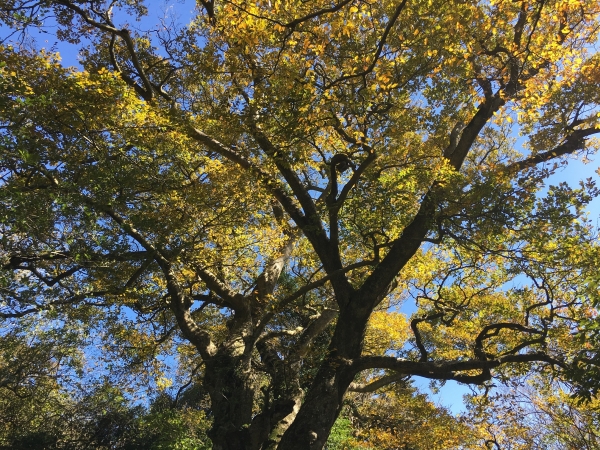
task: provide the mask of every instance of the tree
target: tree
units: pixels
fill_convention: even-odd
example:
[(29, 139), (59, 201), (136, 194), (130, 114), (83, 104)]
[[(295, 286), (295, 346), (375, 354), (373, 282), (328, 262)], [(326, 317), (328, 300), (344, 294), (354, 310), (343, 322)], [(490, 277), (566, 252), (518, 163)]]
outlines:
[[(600, 59), (593, 49), (597, 38), (599, 4), (591, 0), (517, 1), (295, 1), (261, 0), (256, 2), (200, 0), (197, 13), (185, 27), (164, 21), (159, 29), (132, 25), (155, 7), (138, 1), (4, 0), (0, 18), (22, 39), (2, 47), (0, 111), (2, 115), (1, 200), (2, 316), (7, 330), (31, 319), (43, 330), (59, 328), (103, 349), (89, 354), (133, 393), (135, 382), (166, 390), (170, 381), (183, 384), (196, 379), (209, 394), (213, 449), (321, 449), (350, 391), (372, 391), (411, 376), (481, 385), (531, 371), (572, 380), (598, 360), (583, 353), (577, 325), (593, 319), (597, 298), (598, 246), (584, 206), (599, 193), (590, 178), (574, 189), (566, 184), (547, 186), (546, 179), (571, 158), (585, 158), (597, 148)], [(54, 23), (55, 37), (79, 46), (83, 69), (63, 67), (55, 53), (27, 49), (26, 30)], [(418, 309), (408, 321), (397, 311), (400, 304), (416, 300)], [(177, 375), (169, 374), (164, 355), (179, 362)], [(522, 149), (514, 142), (517, 131), (524, 135)]]
[(426, 450), (424, 449), (476, 448), (477, 438), (472, 426), (463, 417), (455, 417), (443, 407), (438, 407), (428, 400), (426, 394), (417, 394), (415, 388), (405, 383), (399, 382), (388, 388), (375, 397), (370, 394), (351, 395), (346, 401), (350, 404), (348, 414), (352, 422), (353, 439), (347, 441), (357, 448), (371, 448), (380, 450), (395, 449)]
[[(12, 402), (13, 408), (5, 408), (12, 403), (9, 398), (0, 405), (0, 417), (6, 425), (0, 434), (0, 448), (8, 450), (56, 449), (81, 450), (85, 449), (162, 450), (170, 449), (189, 450), (205, 450), (211, 447), (206, 432), (208, 424), (204, 411), (190, 407), (183, 402), (177, 402), (163, 393), (154, 398), (148, 408), (139, 405), (131, 406), (118, 387), (103, 384), (76, 398), (64, 392), (59, 396), (54, 392), (52, 398), (37, 396), (24, 397), (15, 409), (16, 402)], [(11, 422), (19, 420), (18, 426), (11, 426)]]
[(499, 389), (495, 394), (484, 397), (473, 397), (470, 406), (471, 420), (476, 426), (478, 438), (483, 442), (483, 448), (548, 449), (600, 449), (600, 436), (598, 432), (598, 423), (599, 417), (597, 400), (584, 403), (578, 402), (564, 391), (563, 386), (535, 378), (528, 383), (521, 380), (510, 382), (510, 389)]

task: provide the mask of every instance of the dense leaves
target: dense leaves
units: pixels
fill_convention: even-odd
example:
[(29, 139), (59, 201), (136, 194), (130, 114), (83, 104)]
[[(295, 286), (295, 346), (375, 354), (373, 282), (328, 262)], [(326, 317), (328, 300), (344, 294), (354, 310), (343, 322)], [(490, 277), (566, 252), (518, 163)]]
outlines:
[[(592, 400), (600, 385), (596, 350), (599, 252), (595, 223), (585, 215), (586, 207), (599, 193), (593, 179), (554, 184), (547, 180), (573, 159), (588, 161), (597, 148), (600, 61), (596, 52), (599, 2), (583, 0), (523, 1), (274, 1), (203, 1), (183, 25), (167, 14), (155, 25), (156, 5), (134, 1), (8, 0), (0, 3), (0, 18), (10, 31), (0, 48), (0, 353), (2, 412), (15, 420), (1, 432), (2, 445), (25, 446), (28, 438), (63, 448), (69, 439), (107, 447), (203, 448), (211, 438), (213, 449), (318, 449), (326, 445), (388, 448), (445, 448), (495, 444), (482, 430), (505, 423), (492, 413), (510, 402), (491, 400), (470, 416), (458, 418), (432, 404), (407, 381), (411, 376), (468, 383), (488, 393), (492, 385), (537, 375), (539, 395), (548, 396), (553, 379), (566, 383), (561, 405), (570, 394)], [(34, 34), (46, 31), (79, 50), (80, 67), (66, 67), (55, 52), (37, 49)], [(71, 410), (77, 426), (59, 429), (54, 425)], [(38, 407), (48, 416), (31, 414)]]

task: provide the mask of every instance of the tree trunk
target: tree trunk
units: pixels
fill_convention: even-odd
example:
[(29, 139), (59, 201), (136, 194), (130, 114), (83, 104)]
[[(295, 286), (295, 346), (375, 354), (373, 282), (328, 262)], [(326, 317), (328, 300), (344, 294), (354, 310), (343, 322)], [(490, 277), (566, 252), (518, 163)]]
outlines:
[(214, 450), (250, 450), (248, 426), (252, 419), (253, 406), (255, 394), (255, 386), (253, 382), (249, 365), (244, 363), (242, 356), (231, 355), (231, 350), (222, 346), (216, 355), (206, 362), (206, 368), (204, 383), (209, 393), (211, 401), (211, 409), (213, 416), (213, 425), (208, 434), (212, 441)]
[(354, 373), (349, 367), (352, 360), (360, 357), (364, 335), (368, 318), (366, 311), (361, 311), (354, 308), (346, 308), (339, 316), (335, 332), (328, 350), (328, 355), (323, 362), (307, 394), (295, 420), (284, 434), (278, 447), (281, 450), (321, 450), (327, 441), (331, 429), (341, 410), (343, 398), (354, 377)]
[(222, 344), (215, 355), (206, 361), (204, 382), (211, 399), (211, 410), (213, 414), (213, 425), (208, 434), (212, 441), (214, 450), (264, 450), (276, 448), (284, 432), (295, 417), (299, 409), (302, 395), (298, 380), (299, 363), (286, 366), (275, 350), (266, 343), (258, 345), (264, 365), (272, 378), (269, 389), (263, 391), (262, 410), (258, 415), (255, 406), (259, 387), (256, 381), (266, 375), (256, 373), (256, 369), (252, 367), (250, 359), (243, 349), (248, 346), (242, 343), (243, 338), (232, 338), (226, 343)]

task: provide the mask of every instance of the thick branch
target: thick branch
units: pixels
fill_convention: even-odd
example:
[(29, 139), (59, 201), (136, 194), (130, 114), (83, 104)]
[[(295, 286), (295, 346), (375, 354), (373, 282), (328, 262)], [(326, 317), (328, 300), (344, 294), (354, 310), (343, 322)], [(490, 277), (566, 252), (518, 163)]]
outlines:
[(280, 203), (284, 209), (309, 240), (322, 261), (327, 272), (336, 274), (336, 279), (332, 279), (332, 283), (338, 290), (348, 292), (352, 289), (345, 277), (340, 277), (341, 262), (337, 249), (333, 252), (324, 230), (314, 203), (308, 192), (302, 185), (296, 174), (275, 156), (277, 150), (260, 130), (254, 129), (255, 138), (263, 150), (272, 157), (280, 171), (288, 183), (303, 208), (306, 215), (300, 210), (294, 202), (280, 186), (280, 183), (260, 168), (248, 160), (242, 155), (196, 128), (190, 128), (190, 136), (205, 145), (210, 149), (257, 176)]
[[(78, 303), (90, 298), (99, 297), (109, 295), (117, 295), (123, 292), (120, 290), (104, 290), (102, 291), (94, 291), (78, 294), (62, 300), (57, 300), (48, 302), (42, 305), (36, 305), (26, 309), (17, 312), (5, 313), (0, 312), (0, 318), (6, 319), (13, 318), (20, 318), (31, 314), (55, 309), (56, 307), (70, 305)], [(93, 306), (92, 302), (85, 304)]]
[[(480, 384), (492, 378), (491, 370), (505, 364), (514, 363), (524, 363), (541, 362), (565, 368), (565, 364), (541, 352), (532, 353), (507, 355), (487, 360), (456, 360), (433, 362), (424, 362), (410, 361), (384, 356), (366, 356), (352, 362), (351, 367), (355, 374), (367, 369), (389, 369), (403, 375), (419, 376), (431, 379), (448, 380), (454, 380), (465, 383)], [(480, 375), (463, 375), (459, 372), (480, 370)]]
[(296, 336), (304, 331), (304, 327), (297, 327), (294, 329), (286, 329), (269, 332), (265, 334), (257, 341), (256, 346), (260, 345), (263, 341), (267, 341), (278, 337), (285, 336)]
[(380, 378), (372, 382), (364, 384), (355, 383), (351, 383), (348, 390), (352, 392), (367, 393), (371, 393), (376, 391), (381, 388), (389, 385), (406, 379), (407, 375), (399, 373), (388, 375)]
[[(302, 183), (296, 173), (280, 154), (281, 153), (263, 132), (256, 123), (252, 121), (252, 135), (261, 148), (274, 162), (277, 168), (290, 187), (294, 195), (302, 207), (305, 219), (302, 223), (297, 223), (311, 243), (321, 260), (328, 273), (338, 270), (342, 267), (341, 259), (338, 246), (328, 238), (325, 231), (315, 204), (307, 189)], [(337, 279), (332, 281), (333, 287), (339, 291), (351, 291), (351, 287), (345, 278), (341, 276)]]
[(418, 324), (422, 322), (427, 321), (434, 320), (438, 318), (442, 318), (445, 314), (443, 312), (424, 317), (411, 320), (410, 326), (413, 333), (415, 337), (415, 342), (420, 353), (420, 361), (424, 362), (428, 360), (428, 352), (425, 347), (422, 341), (421, 335), (418, 329)]
[(303, 213), (281, 187), (279, 182), (233, 149), (225, 145), (196, 128), (190, 128), (190, 137), (205, 145), (211, 150), (238, 165), (242, 168), (252, 173), (263, 182), (265, 187), (271, 192), (291, 218), (297, 225), (303, 229), (308, 223)]
[[(1, 269), (8, 270), (14, 270), (27, 268), (21, 265), (30, 263), (52, 261), (61, 261), (74, 258), (79, 255), (73, 254), (69, 251), (44, 251), (39, 253), (31, 254), (24, 253), (20, 254), (12, 254), (9, 259), (8, 263), (3, 265)], [(86, 262), (107, 261), (116, 261), (121, 262), (146, 260), (149, 255), (148, 251), (132, 251), (109, 253), (94, 253), (90, 254), (86, 252), (85, 260), (77, 262), (81, 264)]]
[(340, 209), (347, 197), (353, 187), (357, 184), (359, 180), (362, 175), (366, 170), (377, 158), (377, 156), (374, 151), (370, 151), (369, 155), (367, 157), (359, 166), (354, 172), (352, 176), (349, 181), (345, 184), (335, 202), (335, 208)]
[(576, 130), (566, 137), (563, 143), (551, 150), (534, 155), (522, 160), (509, 165), (503, 169), (508, 172), (517, 172), (532, 167), (536, 165), (559, 157), (565, 155), (573, 153), (584, 148), (585, 144), (585, 138), (592, 135), (600, 133), (600, 128), (588, 128), (590, 129)]
[(235, 310), (244, 309), (245, 302), (241, 295), (238, 294), (232, 290), (222, 282), (214, 275), (205, 269), (200, 268), (196, 268), (195, 271), (199, 278), (205, 283), (208, 288), (224, 300), (224, 302), (230, 306)]
[(216, 347), (212, 342), (208, 333), (197, 326), (190, 313), (191, 299), (187, 297), (183, 288), (180, 284), (171, 266), (169, 259), (156, 247), (151, 243), (136, 229), (131, 224), (112, 209), (104, 205), (100, 205), (85, 197), (86, 202), (98, 210), (106, 214), (114, 220), (121, 228), (124, 232), (136, 241), (144, 248), (153, 255), (154, 259), (161, 269), (165, 278), (169, 295), (171, 300), (170, 305), (175, 315), (177, 321), (183, 334), (198, 350), (203, 358), (207, 359), (216, 352)]
[(286, 264), (289, 260), (292, 254), (293, 249), (297, 240), (297, 236), (291, 235), (283, 245), (280, 251), (280, 255), (267, 263), (263, 271), (258, 278), (257, 283), (257, 289), (259, 298), (262, 300), (268, 295), (272, 294), (276, 286), (278, 280)]
[[(428, 192), (424, 197), (419, 210), (413, 220), (404, 230), (401, 236), (392, 243), (390, 250), (383, 260), (366, 280), (360, 290), (359, 298), (368, 299), (373, 309), (386, 295), (388, 288), (398, 273), (412, 257), (416, 253), (432, 225), (437, 202), (443, 194), (443, 188), (435, 181)], [(477, 112), (462, 132), (460, 139), (451, 155), (447, 157), (450, 163), (456, 170), (460, 169), (468, 153), (480, 132), (491, 117), (506, 102), (498, 95), (490, 99), (486, 99), (479, 107)]]
[[(304, 286), (280, 301), (273, 310), (264, 314), (256, 328), (255, 335), (257, 337), (274, 316), (278, 312), (294, 301), (316, 288), (323, 286), (326, 282), (339, 275), (338, 272), (334, 272)], [(372, 265), (373, 261), (365, 261), (353, 264), (339, 271), (340, 272), (346, 273), (361, 267)]]
[[(338, 246), (338, 222), (339, 212), (353, 187), (357, 185), (361, 177), (368, 167), (377, 159), (377, 155), (372, 147), (367, 144), (360, 142), (346, 132), (338, 118), (334, 115), (335, 124), (334, 128), (339, 135), (348, 143), (369, 152), (369, 154), (357, 169), (345, 154), (337, 154), (330, 160), (330, 179), (329, 181), (330, 191), (327, 197), (327, 202), (329, 213), (329, 217), (330, 239), (333, 245)], [(346, 167), (351, 166), (354, 170), (353, 175), (344, 186), (338, 196), (337, 173), (337, 169), (336, 164), (344, 164)]]
[(292, 362), (300, 359), (305, 355), (314, 339), (329, 325), (338, 314), (338, 310), (329, 309), (325, 309), (316, 320), (313, 321), (305, 330), (298, 340), (292, 352), (288, 357)]
[(451, 166), (459, 171), (468, 153), (479, 134), (490, 118), (505, 104), (505, 100), (498, 94), (496, 96), (486, 99), (479, 107), (477, 112), (462, 131), (461, 136), (453, 152), (447, 157)]

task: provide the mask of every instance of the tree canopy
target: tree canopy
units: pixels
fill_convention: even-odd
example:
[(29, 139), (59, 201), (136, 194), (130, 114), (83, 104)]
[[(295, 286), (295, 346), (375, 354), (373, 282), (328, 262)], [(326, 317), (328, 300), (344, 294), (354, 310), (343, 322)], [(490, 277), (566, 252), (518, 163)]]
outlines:
[[(307, 2), (295, 0), (201, 0), (185, 25), (165, 14), (158, 27), (148, 20), (160, 14), (158, 5), (134, 0), (1, 0), (0, 15), (7, 36), (0, 48), (0, 354), (2, 411), (15, 419), (0, 432), (0, 445), (10, 445), (6, 434), (25, 425), (39, 431), (58, 422), (30, 418), (41, 403), (51, 418), (75, 409), (82, 423), (94, 424), (83, 436), (50, 437), (55, 448), (76, 448), (78, 440), (120, 448), (206, 448), (208, 434), (214, 450), (320, 449), (335, 442), (367, 448), (467, 448), (471, 445), (502, 445), (491, 431), (505, 422), (492, 412), (506, 407), (507, 397), (472, 400), (477, 420), (461, 420), (427, 402), (410, 384), (411, 377), (456, 381), (487, 389), (493, 384), (538, 377), (530, 397), (554, 395), (556, 405), (570, 405), (568, 395), (591, 401), (600, 387), (597, 314), (600, 258), (595, 222), (586, 216), (586, 205), (600, 194), (593, 179), (550, 185), (547, 179), (570, 161), (589, 158), (599, 147), (600, 56), (597, 52), (600, 4), (595, 0), (348, 0)], [(55, 51), (38, 49), (33, 29), (79, 48), (80, 67), (66, 67)], [(558, 408), (547, 420), (594, 423), (591, 414)], [(563, 382), (563, 398), (549, 386)], [(525, 432), (505, 430), (527, 443)], [(194, 433), (177, 441), (184, 428)], [(141, 394), (154, 392), (150, 404)]]

